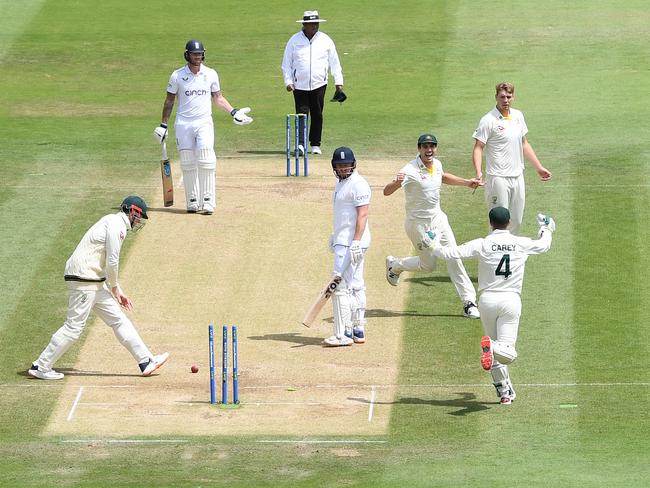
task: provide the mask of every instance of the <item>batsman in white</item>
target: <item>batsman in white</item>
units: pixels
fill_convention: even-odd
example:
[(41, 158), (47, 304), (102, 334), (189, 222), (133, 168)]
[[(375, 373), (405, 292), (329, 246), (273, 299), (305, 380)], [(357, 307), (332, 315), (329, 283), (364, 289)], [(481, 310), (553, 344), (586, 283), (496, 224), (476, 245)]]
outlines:
[[(407, 235), (418, 252), (416, 256), (397, 258), (393, 256), (386, 256), (386, 278), (392, 286), (398, 286), (400, 275), (403, 271), (420, 272), (431, 272), (436, 268), (437, 258), (432, 254), (430, 233), (435, 231), (444, 244), (455, 245), (456, 241), (447, 216), (440, 208), (440, 193), (442, 184), (465, 186), (474, 189), (482, 184), (478, 179), (465, 179), (443, 171), (442, 163), (437, 159), (437, 138), (432, 134), (423, 134), (418, 139), (418, 156), (399, 170), (394, 179), (384, 187), (383, 193), (387, 197), (403, 187), (405, 196), (405, 221), (404, 225)], [(463, 304), (463, 313), (465, 317), (476, 319), (481, 318), (476, 303), (476, 291), (460, 259), (446, 261), (449, 275)]]
[(64, 277), (68, 290), (68, 308), (67, 317), (63, 324), (53, 335), (50, 342), (30, 368), (27, 373), (36, 378), (46, 380), (58, 380), (64, 378), (63, 374), (52, 369), (55, 363), (80, 336), (92, 311), (110, 327), (121, 344), (129, 351), (136, 361), (143, 376), (149, 376), (167, 361), (169, 354), (153, 355), (144, 343), (134, 326), (122, 309), (132, 310), (132, 302), (118, 284), (118, 274), (120, 253), (123, 242), (129, 230), (136, 232), (145, 225), (143, 219), (148, 219), (146, 203), (139, 196), (129, 196), (123, 200), (120, 211), (103, 217), (87, 231), (66, 263)]
[(330, 248), (334, 255), (334, 274), (342, 276), (343, 280), (332, 296), (333, 316), (333, 335), (324, 341), (325, 346), (345, 346), (366, 341), (365, 319), (366, 303), (364, 272), (364, 257), (371, 240), (368, 218), (371, 190), (369, 185), (356, 169), (356, 160), (353, 151), (347, 147), (339, 147), (333, 153), (331, 164), (338, 181), (335, 187), (333, 198), (333, 232), (330, 237)]
[(479, 285), (480, 297), (478, 305), (485, 334), (481, 339), (481, 363), (483, 368), (490, 371), (495, 388), (501, 404), (509, 406), (516, 397), (507, 366), (517, 358), (516, 344), (521, 312), (521, 295), (525, 264), (529, 255), (541, 254), (549, 250), (556, 225), (553, 219), (539, 213), (537, 218), (539, 227), (538, 239), (534, 240), (527, 237), (513, 235), (508, 229), (510, 221), (510, 212), (505, 207), (493, 207), (489, 213), (489, 220), (492, 231), (487, 237), (473, 240), (459, 246), (434, 246), (434, 254), (447, 259), (463, 259), (474, 258), (479, 260)]
[(214, 148), (214, 126), (212, 116), (212, 102), (223, 111), (230, 113), (235, 124), (240, 125), (249, 124), (254, 120), (247, 115), (251, 109), (247, 107), (240, 109), (234, 108), (222, 94), (218, 75), (216, 71), (204, 65), (205, 51), (202, 41), (191, 40), (186, 43), (184, 55), (187, 64), (172, 73), (167, 86), (167, 91), (162, 112), (161, 125), (154, 130), (154, 137), (162, 144), (168, 133), (168, 122), (177, 96), (179, 101), (174, 126), (185, 190), (187, 213), (201, 212), (208, 215), (213, 214), (216, 204), (216, 154)]
[(542, 181), (550, 181), (552, 174), (540, 162), (526, 137), (528, 130), (522, 112), (511, 107), (514, 97), (514, 85), (505, 82), (496, 85), (496, 106), (481, 119), (473, 135), (475, 141), (472, 157), (477, 179), (482, 180), (482, 160), (484, 150), (486, 163), (485, 192), (485, 199), (488, 209), (498, 206), (508, 208), (512, 217), (510, 230), (513, 234), (517, 234), (522, 222), (525, 204), (524, 157), (532, 164)]

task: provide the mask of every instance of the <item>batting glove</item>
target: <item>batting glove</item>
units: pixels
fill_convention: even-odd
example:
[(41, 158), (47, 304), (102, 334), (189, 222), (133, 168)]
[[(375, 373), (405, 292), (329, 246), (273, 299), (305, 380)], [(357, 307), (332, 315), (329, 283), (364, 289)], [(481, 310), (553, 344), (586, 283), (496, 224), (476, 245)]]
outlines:
[(539, 234), (541, 235), (542, 230), (547, 229), (551, 232), (555, 232), (556, 226), (554, 219), (549, 216), (540, 213), (537, 216), (537, 220), (539, 227), (540, 225), (540, 230)]
[(246, 108), (238, 109), (234, 108), (230, 113), (233, 118), (233, 122), (237, 125), (245, 125), (249, 124), (253, 122), (252, 118), (246, 115), (251, 111), (251, 107), (244, 107)]
[(351, 244), (349, 250), (350, 252), (351, 264), (356, 265), (361, 261), (363, 256), (363, 252), (360, 245), (360, 241), (354, 240)]
[(154, 138), (161, 144), (165, 141), (167, 136), (168, 132), (167, 124), (161, 122), (160, 126), (155, 128), (154, 131)]

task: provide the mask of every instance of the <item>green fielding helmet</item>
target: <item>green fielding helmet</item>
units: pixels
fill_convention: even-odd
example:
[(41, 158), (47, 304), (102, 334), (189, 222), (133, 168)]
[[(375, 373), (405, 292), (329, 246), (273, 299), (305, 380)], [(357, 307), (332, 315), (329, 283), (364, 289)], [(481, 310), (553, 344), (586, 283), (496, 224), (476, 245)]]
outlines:
[(131, 195), (124, 199), (121, 205), (121, 210), (128, 215), (130, 214), (133, 206), (138, 207), (141, 211), (141, 217), (148, 220), (147, 210), (147, 206), (143, 199), (139, 196)]

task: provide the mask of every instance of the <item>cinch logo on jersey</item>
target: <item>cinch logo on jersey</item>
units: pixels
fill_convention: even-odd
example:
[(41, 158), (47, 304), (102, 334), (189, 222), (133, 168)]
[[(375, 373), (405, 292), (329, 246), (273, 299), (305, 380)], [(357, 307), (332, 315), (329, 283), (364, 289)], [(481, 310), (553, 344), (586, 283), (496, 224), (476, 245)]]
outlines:
[(195, 96), (193, 95), (200, 96), (206, 95), (209, 93), (208, 90), (202, 89), (200, 90), (187, 90), (184, 92), (186, 96)]

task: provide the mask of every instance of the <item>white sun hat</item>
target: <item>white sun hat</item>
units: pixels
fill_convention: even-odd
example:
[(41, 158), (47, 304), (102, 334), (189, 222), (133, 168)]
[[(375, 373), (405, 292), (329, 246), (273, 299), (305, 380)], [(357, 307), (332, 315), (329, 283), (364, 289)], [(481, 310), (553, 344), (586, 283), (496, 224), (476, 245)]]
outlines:
[(295, 21), (298, 23), (317, 23), (326, 22), (326, 20), (322, 19), (319, 18), (319, 14), (318, 11), (305, 11), (303, 15), (303, 19)]

